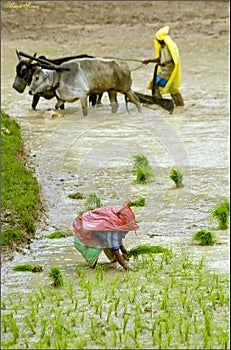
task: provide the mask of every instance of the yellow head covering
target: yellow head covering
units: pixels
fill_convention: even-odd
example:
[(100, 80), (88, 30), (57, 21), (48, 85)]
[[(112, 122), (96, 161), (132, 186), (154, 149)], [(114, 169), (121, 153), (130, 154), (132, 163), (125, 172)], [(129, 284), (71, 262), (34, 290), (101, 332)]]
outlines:
[(181, 75), (180, 58), (178, 48), (175, 42), (170, 38), (169, 33), (169, 26), (165, 26), (157, 31), (154, 38), (155, 55), (155, 59), (160, 57), (161, 50), (161, 46), (158, 41), (159, 40), (164, 41), (170, 52), (173, 60), (174, 62), (174, 68), (169, 80), (164, 88), (160, 87), (160, 91), (162, 94), (171, 93), (178, 93), (180, 92), (181, 84)]

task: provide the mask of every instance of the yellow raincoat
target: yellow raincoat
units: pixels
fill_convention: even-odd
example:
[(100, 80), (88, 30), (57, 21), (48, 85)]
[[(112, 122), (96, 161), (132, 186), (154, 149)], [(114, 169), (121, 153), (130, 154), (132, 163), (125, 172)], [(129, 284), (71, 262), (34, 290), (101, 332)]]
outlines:
[[(155, 58), (159, 58), (160, 56), (161, 50), (161, 46), (158, 42), (157, 40), (159, 40), (164, 41), (169, 50), (171, 55), (174, 62), (174, 68), (170, 77), (165, 87), (159, 87), (161, 95), (162, 94), (168, 94), (166, 93), (175, 94), (180, 93), (181, 83), (181, 75), (180, 58), (178, 48), (176, 44), (170, 37), (168, 34), (169, 32), (169, 26), (165, 26), (156, 32), (154, 39), (155, 54)], [(147, 88), (152, 90), (152, 83), (153, 77)], [(158, 69), (159, 71), (161, 67), (159, 65)]]

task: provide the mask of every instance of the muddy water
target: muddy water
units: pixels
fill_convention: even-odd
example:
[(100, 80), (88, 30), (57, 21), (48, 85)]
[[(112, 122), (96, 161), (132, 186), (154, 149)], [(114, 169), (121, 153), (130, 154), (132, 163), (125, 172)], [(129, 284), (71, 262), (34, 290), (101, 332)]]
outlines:
[[(226, 39), (213, 39), (208, 43), (206, 38), (195, 38), (195, 47), (200, 47), (196, 55), (192, 55), (193, 49), (188, 40), (177, 41), (182, 48), (182, 91), (185, 101), (185, 109), (175, 109), (172, 116), (158, 106), (142, 106), (142, 113), (138, 113), (134, 105), (129, 104), (130, 115), (126, 110), (123, 96), (119, 96), (120, 107), (116, 115), (112, 114), (106, 93), (103, 97), (103, 107), (89, 108), (87, 117), (82, 116), (80, 103), (66, 104), (66, 111), (54, 111), (55, 100), (40, 100), (37, 111), (31, 110), (31, 95), (17, 93), (12, 87), (17, 62), (15, 48), (31, 53), (31, 43), (26, 41), (14, 43), (2, 43), (2, 108), (20, 124), (23, 140), (29, 155), (29, 164), (34, 167), (41, 189), (42, 197), (47, 215), (47, 222), (44, 228), (37, 231), (37, 238), (29, 248), (15, 254), (14, 260), (3, 264), (2, 271), (2, 290), (7, 291), (13, 288), (28, 291), (33, 286), (46, 282), (48, 269), (53, 265), (60, 266), (64, 273), (74, 278), (76, 265), (86, 266), (85, 262), (73, 246), (73, 237), (51, 241), (44, 236), (56, 230), (72, 229), (72, 223), (78, 211), (84, 208), (84, 200), (74, 200), (67, 197), (69, 193), (81, 192), (85, 196), (90, 192), (96, 192), (101, 199), (102, 204), (109, 205), (122, 204), (130, 199), (146, 197), (146, 207), (134, 210), (140, 226), (138, 232), (126, 235), (125, 244), (128, 249), (139, 244), (147, 243), (172, 247), (174, 252), (188, 251), (193, 259), (198, 260), (204, 254), (207, 267), (222, 272), (227, 272), (229, 268), (229, 244), (228, 231), (217, 231), (217, 222), (211, 221), (209, 210), (221, 201), (226, 200), (229, 195), (229, 181), (228, 140), (229, 134), (228, 78), (228, 44)], [(155, 181), (145, 185), (136, 185), (132, 174), (133, 162), (133, 154), (145, 153), (155, 173)], [(202, 247), (191, 244), (192, 234), (200, 228), (208, 228), (214, 230), (218, 243), (211, 247)], [(16, 263), (40, 263), (44, 268), (44, 273), (31, 275), (21, 284), (21, 273), (12, 273), (11, 269)], [(152, 73), (152, 66), (146, 66), (132, 72), (134, 90), (147, 93), (146, 86)], [(45, 53), (51, 57), (58, 57), (60, 49), (50, 43), (36, 42), (36, 51)], [(184, 173), (184, 187), (177, 190), (169, 175), (172, 167), (179, 167)], [(119, 57), (126, 57), (124, 48), (120, 46)], [(137, 67), (137, 62), (128, 62), (132, 70)], [(103, 50), (99, 47), (95, 54), (104, 56)], [(87, 52), (87, 42), (81, 48), (81, 52)], [(112, 42), (112, 52), (116, 52), (116, 43)], [(102, 255), (99, 263), (106, 263), (106, 258)], [(136, 57), (135, 47), (134, 52), (128, 56)], [(110, 270), (105, 273), (117, 273)]]

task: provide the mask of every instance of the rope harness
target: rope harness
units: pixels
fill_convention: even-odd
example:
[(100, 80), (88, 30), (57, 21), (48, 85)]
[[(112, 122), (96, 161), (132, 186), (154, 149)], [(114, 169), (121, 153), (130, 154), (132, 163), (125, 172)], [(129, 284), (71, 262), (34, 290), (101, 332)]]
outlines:
[(102, 58), (109, 59), (115, 59), (121, 61), (127, 61), (140, 62), (142, 63), (142, 64), (133, 69), (131, 69), (131, 73), (133, 71), (135, 71), (143, 67), (144, 65), (143, 61), (141, 60), (135, 59), (125, 58), (121, 58), (109, 56), (105, 56)]

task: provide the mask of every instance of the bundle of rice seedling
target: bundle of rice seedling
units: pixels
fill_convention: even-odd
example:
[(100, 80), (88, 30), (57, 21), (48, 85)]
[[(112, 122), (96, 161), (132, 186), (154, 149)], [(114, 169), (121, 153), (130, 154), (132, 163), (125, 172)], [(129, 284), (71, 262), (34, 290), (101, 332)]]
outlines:
[(86, 199), (85, 206), (90, 210), (95, 209), (101, 207), (101, 201), (100, 199), (95, 192), (90, 192), (92, 193), (89, 193)]
[(142, 154), (135, 154), (137, 155), (133, 155), (134, 160), (133, 173), (136, 177), (136, 182), (139, 183), (146, 183), (155, 179), (153, 170), (150, 165), (147, 158)]
[(177, 188), (182, 187), (183, 187), (182, 181), (183, 179), (183, 174), (180, 169), (176, 168), (172, 168), (171, 172), (170, 177), (174, 182), (175, 183)]
[(95, 192), (90, 192), (92, 193), (89, 193), (86, 199), (85, 204), (85, 209), (79, 211), (78, 214), (78, 215), (82, 214), (87, 211), (93, 210), (102, 206), (100, 198), (99, 198)]
[(68, 236), (68, 232), (66, 231), (58, 231), (54, 232), (46, 236), (46, 238), (52, 239), (61, 238), (66, 238)]
[(223, 202), (214, 207), (211, 212), (213, 217), (218, 220), (219, 229), (224, 230), (228, 228), (229, 224), (230, 208), (229, 201), (224, 201), (226, 202)]
[(205, 229), (201, 229), (194, 233), (192, 239), (192, 240), (197, 242), (200, 245), (204, 245), (202, 246), (209, 245), (213, 245), (215, 242), (215, 237), (213, 232)]
[(29, 264), (22, 264), (14, 266), (12, 270), (15, 271), (24, 271), (22, 272), (27, 271), (32, 271), (33, 265)]
[(130, 206), (141, 207), (145, 206), (145, 198), (141, 197), (139, 199), (135, 200), (130, 200), (128, 203)]
[(83, 194), (79, 192), (74, 192), (76, 193), (72, 193), (68, 195), (68, 198), (75, 199), (83, 199)]
[(14, 266), (12, 270), (15, 271), (26, 272), (24, 271), (36, 272), (40, 272), (44, 269), (39, 265), (24, 264), (20, 264), (15, 266)]
[(53, 286), (56, 287), (63, 286), (63, 278), (62, 273), (60, 269), (60, 268), (53, 266), (55, 267), (51, 267), (49, 276), (53, 279)]
[(162, 253), (168, 253), (169, 251), (168, 249), (161, 246), (154, 246), (146, 244), (147, 245), (140, 245), (131, 249), (128, 253), (128, 257), (133, 257), (136, 259), (137, 259), (139, 255), (147, 254), (148, 255)]

